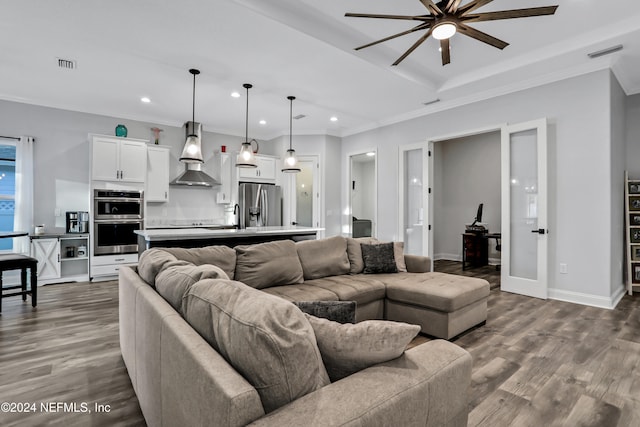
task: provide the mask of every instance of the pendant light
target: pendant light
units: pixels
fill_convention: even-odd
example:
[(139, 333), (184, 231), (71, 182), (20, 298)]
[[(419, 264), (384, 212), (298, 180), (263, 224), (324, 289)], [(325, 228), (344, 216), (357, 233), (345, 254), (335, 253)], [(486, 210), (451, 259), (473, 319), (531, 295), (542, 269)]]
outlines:
[(293, 118), (292, 109), (292, 104), (295, 97), (293, 96), (289, 96), (286, 98), (290, 100), (290, 138), (289, 148), (286, 153), (284, 161), (284, 168), (280, 171), (287, 173), (296, 173), (301, 172), (297, 159), (295, 151), (292, 147), (292, 122)]
[(196, 75), (200, 74), (200, 71), (196, 69), (190, 69), (189, 71), (193, 76), (193, 86), (192, 109), (192, 121), (187, 124), (188, 133), (183, 151), (179, 160), (185, 163), (203, 163), (203, 159), (201, 145), (201, 141), (199, 136), (196, 132), (195, 119), (195, 85)]
[(249, 140), (248, 133), (248, 119), (249, 97), (249, 90), (253, 85), (246, 83), (242, 85), (246, 90), (246, 115), (245, 138), (245, 142), (243, 142), (239, 153), (236, 160), (236, 166), (242, 168), (257, 168), (257, 163), (253, 151), (251, 143), (256, 140)]

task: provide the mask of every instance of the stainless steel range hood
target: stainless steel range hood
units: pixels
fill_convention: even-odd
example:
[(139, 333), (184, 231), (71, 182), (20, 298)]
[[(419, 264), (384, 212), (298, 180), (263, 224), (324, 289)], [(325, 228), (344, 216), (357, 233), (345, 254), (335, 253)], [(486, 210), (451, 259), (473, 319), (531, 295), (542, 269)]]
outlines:
[[(185, 172), (169, 183), (172, 185), (199, 186), (208, 187), (215, 185), (219, 185), (221, 183), (202, 171), (202, 163), (185, 163)], [(186, 135), (196, 135), (201, 141), (202, 124), (195, 122), (186, 122), (183, 127), (185, 128)]]

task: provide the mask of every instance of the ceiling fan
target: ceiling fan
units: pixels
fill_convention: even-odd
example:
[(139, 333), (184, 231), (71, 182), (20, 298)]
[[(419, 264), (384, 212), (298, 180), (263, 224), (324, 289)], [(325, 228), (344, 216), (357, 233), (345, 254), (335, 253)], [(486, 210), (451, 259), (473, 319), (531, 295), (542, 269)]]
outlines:
[(559, 6), (550, 6), (480, 13), (472, 13), (477, 9), (488, 4), (494, 0), (473, 0), (461, 6), (462, 0), (443, 0), (435, 3), (431, 0), (419, 0), (427, 9), (430, 13), (425, 15), (391, 15), (352, 13), (346, 13), (345, 17), (375, 18), (416, 21), (420, 24), (410, 29), (358, 47), (354, 50), (359, 50), (408, 34), (424, 30), (425, 32), (407, 51), (391, 65), (395, 66), (399, 64), (430, 36), (439, 40), (443, 66), (451, 62), (450, 55), (450, 46), (449, 39), (457, 32), (493, 46), (500, 49), (504, 49), (508, 43), (467, 25), (467, 23), (547, 15), (553, 15)]

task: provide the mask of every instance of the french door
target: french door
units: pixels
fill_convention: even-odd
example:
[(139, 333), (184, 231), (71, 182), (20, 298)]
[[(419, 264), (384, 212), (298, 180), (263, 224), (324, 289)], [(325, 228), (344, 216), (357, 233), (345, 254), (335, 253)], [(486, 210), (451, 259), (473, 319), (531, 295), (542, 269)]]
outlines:
[(501, 290), (547, 299), (547, 248), (548, 244), (547, 213), (547, 122), (545, 118), (535, 121), (506, 126), (501, 129), (501, 174), (502, 216), (501, 223), (502, 245)]

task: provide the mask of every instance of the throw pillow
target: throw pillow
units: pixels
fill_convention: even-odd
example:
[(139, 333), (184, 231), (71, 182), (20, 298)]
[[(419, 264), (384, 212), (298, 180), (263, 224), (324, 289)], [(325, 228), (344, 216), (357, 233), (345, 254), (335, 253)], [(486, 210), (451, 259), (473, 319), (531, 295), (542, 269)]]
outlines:
[(341, 324), (309, 315), (306, 315), (314, 331), (319, 349), (330, 379), (334, 382), (370, 366), (397, 358), (403, 354), (408, 344), (420, 331), (420, 326), (397, 322), (378, 320), (368, 320), (353, 324)]
[(284, 240), (251, 245), (235, 246), (236, 256), (235, 279), (242, 282), (254, 288), (259, 289), (281, 285), (299, 284), (303, 282), (303, 272), (294, 241)]
[(404, 242), (393, 242), (394, 248), (394, 256), (396, 263), (398, 272), (407, 272), (406, 264), (404, 258)]
[(156, 278), (156, 288), (159, 294), (177, 311), (183, 315), (183, 299), (191, 287), (196, 283), (203, 279), (213, 279), (217, 278), (224, 279), (230, 279), (227, 275), (221, 268), (209, 264), (205, 264), (197, 266), (185, 261), (178, 261), (166, 265)]
[(366, 237), (362, 238), (347, 238), (347, 252), (350, 264), (350, 274), (361, 274), (364, 268), (364, 264), (362, 258), (361, 243), (370, 244), (377, 242), (377, 239), (370, 237)]
[(338, 275), (348, 274), (350, 269), (349, 259), (347, 253), (347, 239), (341, 236), (335, 236), (329, 238), (314, 240), (301, 241), (296, 243), (296, 248), (302, 267), (305, 280), (309, 280)]
[(144, 251), (139, 259), (137, 269), (139, 275), (148, 283), (152, 286), (155, 286), (155, 281), (157, 276), (167, 264), (176, 262), (178, 258), (160, 248), (152, 248)]
[(362, 255), (364, 264), (364, 268), (363, 272), (367, 274), (394, 273), (398, 273), (397, 265), (395, 260), (393, 242), (388, 243), (378, 244), (371, 245), (367, 244), (361, 244)]
[(355, 323), (356, 301), (301, 301), (293, 303), (305, 313), (316, 317), (323, 318), (340, 323)]
[(304, 314), (288, 301), (255, 289), (236, 281), (216, 279), (206, 279), (192, 286), (186, 297), (184, 319), (258, 391), (266, 414), (328, 384), (329, 380), (316, 343), (314, 332)]
[(187, 261), (195, 265), (211, 264), (221, 268), (227, 275), (230, 279), (234, 279), (234, 273), (236, 262), (236, 253), (234, 249), (226, 246), (218, 245), (199, 248), (164, 248), (163, 250), (175, 256), (177, 259)]

